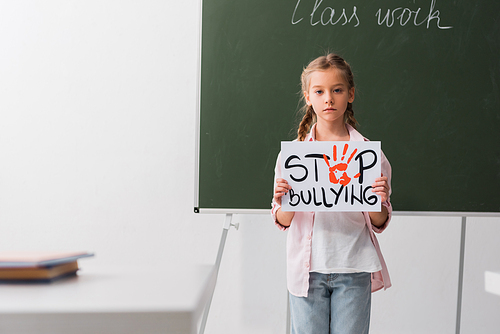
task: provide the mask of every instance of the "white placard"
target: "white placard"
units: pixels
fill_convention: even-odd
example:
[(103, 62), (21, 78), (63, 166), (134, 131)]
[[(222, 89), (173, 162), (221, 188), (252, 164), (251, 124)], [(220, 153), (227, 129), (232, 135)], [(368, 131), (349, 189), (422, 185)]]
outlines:
[(381, 197), (373, 193), (372, 186), (376, 178), (381, 176), (381, 143), (376, 141), (366, 141), (328, 142), (324, 141), (308, 142), (281, 142), (281, 163), (282, 177), (293, 187), (282, 199), (282, 211), (360, 211), (377, 212), (381, 210)]

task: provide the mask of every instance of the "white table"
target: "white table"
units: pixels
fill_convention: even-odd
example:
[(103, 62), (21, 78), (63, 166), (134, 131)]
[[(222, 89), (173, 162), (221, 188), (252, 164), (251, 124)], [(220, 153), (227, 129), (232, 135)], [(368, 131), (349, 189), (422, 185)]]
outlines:
[(155, 270), (151, 268), (104, 268), (94, 267), (85, 262), (78, 276), (47, 284), (28, 285), (0, 284), (0, 333), (11, 334), (70, 334), (122, 334), (183, 333), (196, 334), (200, 317), (215, 286), (215, 269), (211, 266), (201, 266), (194, 268), (180, 268), (173, 265), (173, 270)]
[(500, 272), (496, 272), (486, 271), (485, 274), (485, 289), (487, 292), (495, 294), (500, 295)]

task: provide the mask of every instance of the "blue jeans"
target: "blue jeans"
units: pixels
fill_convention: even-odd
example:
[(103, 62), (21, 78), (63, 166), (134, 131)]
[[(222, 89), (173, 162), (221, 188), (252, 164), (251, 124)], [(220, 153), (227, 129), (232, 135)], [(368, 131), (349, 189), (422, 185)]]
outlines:
[(371, 273), (322, 274), (310, 272), (308, 297), (297, 297), (290, 294), (291, 332), (295, 334), (367, 334), (369, 330), (371, 301)]

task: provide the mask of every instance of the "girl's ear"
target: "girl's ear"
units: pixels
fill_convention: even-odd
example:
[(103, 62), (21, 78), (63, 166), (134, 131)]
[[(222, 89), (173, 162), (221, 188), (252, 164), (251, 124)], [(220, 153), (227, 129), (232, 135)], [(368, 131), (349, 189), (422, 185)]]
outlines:
[(307, 91), (305, 91), (303, 92), (305, 100), (307, 105), (310, 106), (312, 105), (312, 103), (309, 98), (309, 95)]
[(355, 87), (352, 87), (349, 91), (349, 97), (348, 102), (351, 103), (354, 101), (355, 93)]

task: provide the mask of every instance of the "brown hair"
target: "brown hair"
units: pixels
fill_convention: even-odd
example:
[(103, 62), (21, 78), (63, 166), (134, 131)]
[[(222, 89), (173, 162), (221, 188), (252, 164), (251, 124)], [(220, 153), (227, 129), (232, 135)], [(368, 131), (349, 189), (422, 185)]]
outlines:
[[(348, 89), (355, 87), (352, 71), (348, 63), (341, 57), (335, 54), (331, 53), (324, 56), (319, 57), (310, 62), (308, 66), (303, 71), (301, 77), (301, 97), (304, 104), (301, 110), (304, 114), (304, 115), (299, 125), (297, 139), (303, 142), (307, 134), (316, 120), (316, 116), (312, 106), (307, 105), (303, 92), (308, 91), (309, 87), (311, 74), (316, 71), (324, 71), (333, 68), (335, 68), (339, 70), (348, 84)], [(346, 111), (344, 115), (344, 122), (355, 128), (357, 123), (354, 114), (352, 103), (348, 103)]]

